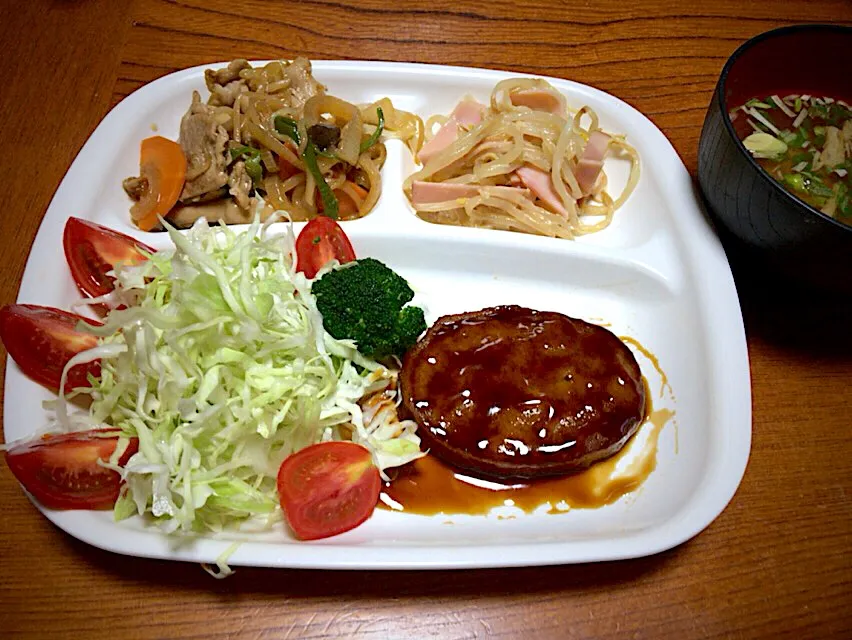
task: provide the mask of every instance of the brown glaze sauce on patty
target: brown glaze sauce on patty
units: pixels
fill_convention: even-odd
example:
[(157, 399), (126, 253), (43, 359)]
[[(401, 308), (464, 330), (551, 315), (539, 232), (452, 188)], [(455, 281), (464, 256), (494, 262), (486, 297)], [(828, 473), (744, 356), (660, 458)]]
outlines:
[(604, 328), (554, 312), (543, 312), (516, 306), (502, 306), (440, 318), (406, 356), (400, 378), (403, 404), (416, 420), (423, 448), (450, 464), (481, 477), (501, 479), (536, 478), (577, 472), (620, 451), (645, 418), (646, 392), (639, 367), (631, 351), (616, 336)]

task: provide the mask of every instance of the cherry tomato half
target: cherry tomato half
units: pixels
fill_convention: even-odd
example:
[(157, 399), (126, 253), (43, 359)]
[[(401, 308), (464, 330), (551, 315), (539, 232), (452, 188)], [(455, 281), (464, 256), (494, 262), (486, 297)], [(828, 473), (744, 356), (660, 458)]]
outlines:
[[(41, 439), (14, 445), (5, 452), (7, 464), (20, 483), (45, 507), (57, 509), (107, 509), (113, 506), (119, 494), (121, 480), (119, 474), (98, 464), (98, 460), (108, 460), (115, 450), (118, 442), (118, 437), (104, 437), (98, 433), (115, 433), (111, 430), (96, 430), (52, 436), (46, 436)], [(119, 459), (119, 464), (124, 465), (138, 450), (138, 439), (131, 438), (128, 446)]]
[[(96, 346), (98, 342), (95, 336), (77, 331), (77, 322), (82, 321), (99, 327), (100, 323), (63, 310), (35, 305), (13, 304), (0, 308), (0, 338), (12, 358), (26, 375), (53, 391), (59, 391), (62, 372), (66, 364), (74, 355)], [(66, 393), (76, 387), (89, 387), (88, 377), (89, 372), (96, 377), (100, 376), (100, 363), (96, 361), (76, 366), (69, 370), (65, 388)]]
[(135, 264), (147, 259), (145, 253), (155, 253), (154, 249), (126, 235), (100, 225), (71, 216), (66, 223), (63, 236), (63, 243), (65, 254), (72, 276), (81, 292), (90, 297), (98, 297), (110, 293), (114, 287), (114, 277), (106, 275), (119, 263)]
[(343, 533), (363, 523), (372, 513), (378, 500), (381, 484), (380, 471), (373, 465), (370, 452), (360, 445), (350, 442), (324, 442), (304, 448), (285, 459), (279, 470), (277, 484), (281, 506), (287, 521), (297, 538), (304, 540), (323, 538)]
[(319, 270), (332, 259), (336, 259), (341, 263), (349, 262), (355, 259), (355, 252), (342, 227), (329, 217), (320, 215), (308, 222), (296, 240), (297, 270), (304, 273), (307, 278), (314, 278)]

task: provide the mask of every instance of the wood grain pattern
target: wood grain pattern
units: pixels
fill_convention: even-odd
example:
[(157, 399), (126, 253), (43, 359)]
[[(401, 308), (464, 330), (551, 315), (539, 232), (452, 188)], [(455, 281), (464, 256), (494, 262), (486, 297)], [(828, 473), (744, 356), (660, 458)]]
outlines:
[[(241, 569), (228, 581), (213, 581), (195, 565), (119, 557), (81, 544), (53, 528), (29, 503), (4, 465), (0, 465), (0, 558), (0, 636), (7, 638), (485, 638), (658, 638), (849, 637), (852, 633), (852, 444), (848, 441), (852, 411), (852, 303), (763, 285), (757, 267), (733, 255), (746, 321), (753, 380), (755, 441), (747, 474), (731, 505), (704, 533), (678, 548), (651, 558), (609, 564), (528, 569), (415, 573), (323, 572)], [(75, 154), (109, 108), (142, 84), (179, 68), (237, 57), (365, 58), (479, 66), (566, 77), (609, 91), (646, 113), (668, 136), (693, 175), (703, 114), (725, 58), (747, 37), (785, 23), (852, 20), (849, 0), (800, 0), (777, 3), (707, 0), (696, 6), (660, 0), (579, 2), (436, 0), (429, 2), (265, 2), (261, 0), (140, 0), (132, 2), (34, 0), (0, 7), (0, 42), (4, 43), (0, 170), (6, 209), (0, 217), (1, 303), (14, 301), (28, 251), (50, 198)]]

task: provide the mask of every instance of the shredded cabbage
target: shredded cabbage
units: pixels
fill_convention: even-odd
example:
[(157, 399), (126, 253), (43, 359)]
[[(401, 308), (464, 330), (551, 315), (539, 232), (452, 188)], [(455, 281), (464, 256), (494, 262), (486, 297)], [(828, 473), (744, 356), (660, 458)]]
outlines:
[[(137, 266), (118, 266), (112, 302), (117, 306), (93, 332), (101, 338), (98, 346), (79, 355), (73, 362), (100, 358), (102, 373), (89, 389), (76, 389), (75, 394), (92, 396), (86, 424), (117, 427), (125, 437), (138, 437), (140, 450), (121, 468), (115, 458), (106, 465), (122, 474), (126, 486), (115, 507), (115, 519), (146, 513), (166, 532), (219, 531), (259, 519), (268, 525), (281, 517), (275, 482), (278, 469), (285, 456), (312, 443), (327, 440), (352, 440), (368, 448), (381, 472), (422, 456), (413, 421), (399, 421), (396, 412), (396, 373), (359, 354), (351, 341), (333, 339), (324, 329), (311, 289), (311, 280), (295, 270), (293, 228), (278, 234), (256, 220), (244, 234), (200, 221), (185, 235), (166, 225), (176, 249), (157, 253)], [(56, 406), (57, 422), (70, 431), (82, 421), (69, 415), (62, 396)]]

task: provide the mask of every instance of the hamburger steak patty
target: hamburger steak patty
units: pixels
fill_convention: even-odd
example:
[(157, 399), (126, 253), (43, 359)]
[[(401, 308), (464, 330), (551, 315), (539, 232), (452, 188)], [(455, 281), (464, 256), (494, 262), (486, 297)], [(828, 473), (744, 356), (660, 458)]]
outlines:
[(406, 355), (400, 377), (403, 403), (418, 423), (418, 433), (427, 449), (447, 462), (478, 475), (503, 479), (531, 478), (577, 472), (620, 451), (645, 418), (645, 388), (637, 361), (625, 344), (607, 329), (557, 313), (537, 311), (517, 306), (501, 306), (440, 318)]

